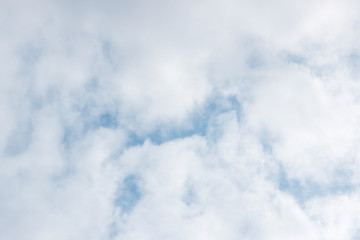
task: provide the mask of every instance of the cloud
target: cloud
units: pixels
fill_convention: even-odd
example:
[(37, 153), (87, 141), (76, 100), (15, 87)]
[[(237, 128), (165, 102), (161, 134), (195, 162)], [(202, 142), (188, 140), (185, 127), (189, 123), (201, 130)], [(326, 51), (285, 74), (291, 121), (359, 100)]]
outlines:
[(105, 1), (3, 1), (0, 5), (0, 49), (1, 53), (0, 88), (0, 239), (237, 239), (356, 239), (359, 235), (358, 203), (359, 131), (359, 61), (357, 3), (353, 1), (250, 1), (162, 1)]

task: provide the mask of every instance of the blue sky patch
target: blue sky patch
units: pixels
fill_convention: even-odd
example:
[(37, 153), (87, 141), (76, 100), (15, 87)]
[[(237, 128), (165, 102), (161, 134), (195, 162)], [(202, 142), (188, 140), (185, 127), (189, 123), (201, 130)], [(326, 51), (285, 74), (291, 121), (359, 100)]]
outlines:
[(211, 122), (213, 118), (223, 113), (235, 110), (238, 122), (240, 122), (242, 117), (242, 108), (241, 103), (237, 100), (236, 96), (230, 96), (226, 98), (216, 98), (212, 99), (200, 109), (195, 110), (190, 118), (190, 127), (186, 127), (180, 126), (180, 127), (168, 125), (168, 126), (163, 124), (162, 126), (155, 129), (155, 130), (144, 136), (139, 136), (134, 132), (129, 132), (129, 137), (128, 146), (142, 145), (146, 139), (150, 139), (152, 143), (157, 144), (161, 144), (167, 141), (170, 141), (175, 139), (189, 137), (195, 135), (201, 136), (205, 136), (208, 130), (208, 126)]
[(329, 183), (323, 184), (313, 181), (309, 179), (303, 182), (296, 179), (290, 179), (287, 175), (285, 169), (280, 164), (279, 171), (279, 189), (293, 196), (298, 202), (302, 206), (306, 201), (315, 197), (320, 197), (330, 195), (344, 194), (349, 193), (354, 191), (358, 188), (351, 183), (350, 179), (351, 175), (346, 176), (341, 173), (334, 173), (332, 181)]
[(288, 63), (292, 63), (301, 65), (305, 65), (307, 63), (307, 59), (303, 56), (298, 54), (288, 52), (288, 53), (285, 54), (285, 59)]
[(18, 124), (18, 125), (11, 133), (9, 137), (7, 138), (7, 142), (4, 151), (6, 155), (15, 156), (25, 152), (28, 148), (31, 142), (33, 127), (32, 129), (32, 124), (29, 122), (25, 123)]
[(140, 189), (138, 185), (138, 181), (139, 179), (134, 175), (130, 175), (126, 177), (125, 177), (122, 184), (120, 184), (117, 195), (115, 201), (115, 206), (120, 207), (123, 213), (129, 213), (134, 208), (141, 198), (142, 194), (141, 195)]
[(247, 65), (250, 69), (254, 69), (262, 67), (265, 63), (263, 58), (260, 53), (256, 52), (250, 54), (247, 59), (246, 61)]
[(188, 186), (186, 189), (185, 193), (183, 197), (183, 199), (184, 203), (188, 206), (192, 205), (195, 202), (196, 198), (196, 194), (194, 188), (192, 186)]

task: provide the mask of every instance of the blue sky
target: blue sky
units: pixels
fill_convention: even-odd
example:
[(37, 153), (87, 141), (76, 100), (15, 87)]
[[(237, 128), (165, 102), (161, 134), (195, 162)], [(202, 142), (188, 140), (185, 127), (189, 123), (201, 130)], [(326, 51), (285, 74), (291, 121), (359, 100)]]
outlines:
[(359, 168), (360, 160), (359, 47), (358, 43), (359, 3), (353, 0), (283, 1), (232, 1), (144, 0), (128, 1), (5, 1), (0, 2), (0, 78), (0, 239), (107, 240), (196, 239), (200, 240), (235, 239), (267, 240), (276, 239), (352, 240), (359, 238), (360, 226)]

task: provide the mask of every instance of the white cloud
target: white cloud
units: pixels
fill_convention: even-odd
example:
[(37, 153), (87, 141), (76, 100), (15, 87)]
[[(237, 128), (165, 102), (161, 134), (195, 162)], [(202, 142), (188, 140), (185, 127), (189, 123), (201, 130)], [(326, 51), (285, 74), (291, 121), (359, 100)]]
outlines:
[(0, 86), (0, 239), (295, 239), (355, 239), (359, 234), (358, 204), (359, 130), (359, 62), (357, 2), (351, 1), (232, 1), (99, 1), (3, 1), (0, 5), (0, 60), (2, 64)]

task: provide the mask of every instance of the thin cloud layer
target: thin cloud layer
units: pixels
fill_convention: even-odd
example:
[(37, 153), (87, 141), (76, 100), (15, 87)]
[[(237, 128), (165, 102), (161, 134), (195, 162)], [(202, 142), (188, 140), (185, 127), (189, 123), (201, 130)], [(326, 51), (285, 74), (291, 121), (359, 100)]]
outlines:
[(3, 1), (0, 5), (0, 46), (2, 67), (0, 71), (0, 124), (0, 239), (40, 239), (69, 240), (94, 239), (301, 239), (352, 240), (360, 237), (358, 170), (360, 166), (359, 143), (360, 138), (359, 67), (360, 51), (357, 31), (359, 23), (358, 3), (354, 1), (231, 1), (141, 1), (107, 1)]

